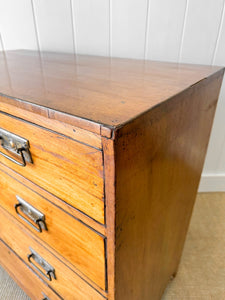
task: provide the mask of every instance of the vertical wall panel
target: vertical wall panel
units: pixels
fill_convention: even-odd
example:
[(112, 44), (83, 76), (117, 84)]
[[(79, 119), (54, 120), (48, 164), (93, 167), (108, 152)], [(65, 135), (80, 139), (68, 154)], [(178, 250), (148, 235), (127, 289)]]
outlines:
[[(5, 93), (9, 95), (12, 94), (11, 82), (8, 70), (8, 67), (7, 62), (5, 58), (5, 53), (3, 52), (4, 53), (0, 53), (0, 61), (1, 67), (4, 73), (8, 75), (6, 76), (1, 76), (1, 73), (0, 76), (0, 90), (3, 85), (5, 92)], [(4, 51), (4, 48), (1, 35), (1, 31), (0, 32), (0, 51)], [(0, 29), (1, 30), (1, 27)]]
[(33, 18), (31, 0), (21, 0), (17, 1), (13, 0), (0, 0), (0, 23), (1, 33), (5, 49), (20, 49), (18, 48), (27, 49), (37, 49), (37, 43), (34, 24)]
[(148, 0), (112, 0), (111, 22), (112, 26), (111, 31), (112, 35), (111, 38), (112, 42), (112, 46), (111, 50), (112, 56), (126, 57), (133, 58), (144, 58), (145, 45), (146, 27), (148, 7)]
[(223, 0), (187, 0), (189, 1), (187, 17), (187, 20), (185, 28), (183, 45), (182, 46), (181, 61), (184, 62), (200, 64), (211, 64), (216, 44), (217, 37), (217, 33), (218, 33), (223, 5)]
[[(221, 145), (219, 159), (218, 166), (218, 173), (223, 172), (225, 175), (225, 80), (224, 78), (223, 85), (221, 91), (221, 96), (216, 117), (216, 121), (217, 127), (218, 129), (213, 132), (213, 136), (217, 136), (218, 132), (223, 132), (223, 137), (222, 135), (221, 140), (223, 140), (223, 143)], [(214, 63), (217, 65), (221, 65), (225, 66), (225, 11), (224, 9), (223, 16), (223, 21), (222, 28), (219, 40), (218, 48), (216, 54)], [(220, 147), (220, 145), (217, 145), (217, 147)]]
[(3, 48), (2, 38), (1, 33), (1, 27), (0, 29), (0, 51), (1, 51), (5, 50)]
[(186, 5), (186, 0), (151, 0), (150, 13), (149, 17), (148, 32), (148, 36), (146, 57), (149, 59), (155, 60), (178, 61), (179, 57), (179, 53), (181, 44), (184, 20)]
[[(225, 173), (225, 79), (221, 89), (220, 97), (217, 109), (211, 137), (205, 165), (204, 171), (210, 173), (215, 172), (221, 173)], [(215, 65), (221, 65), (225, 66), (225, 12), (224, 12), (222, 25), (221, 30), (218, 37), (218, 46), (216, 50), (214, 62)]]
[[(204, 168), (204, 173), (212, 173), (221, 172), (225, 173), (225, 130), (221, 130), (221, 128), (224, 128), (225, 104), (225, 79), (221, 89), (220, 98), (218, 104), (215, 118), (209, 145)], [(218, 35), (218, 41), (215, 54), (213, 63), (216, 65), (225, 65), (225, 27), (224, 10), (223, 12), (223, 16), (220, 30)]]
[[(220, 19), (221, 21), (220, 31), (219, 32), (217, 36), (218, 36), (218, 44), (216, 49), (215, 56), (213, 63), (215, 65), (225, 65), (225, 7), (224, 6), (223, 9), (223, 14)], [(224, 2), (224, 5), (225, 6), (225, 0)]]
[(74, 11), (73, 12), (75, 20), (75, 32), (77, 47), (77, 52), (79, 53), (97, 55), (109, 55), (109, 38), (110, 40), (109, 31), (109, 0), (72, 0), (73, 2)]
[(64, 52), (74, 52), (73, 28), (72, 26), (71, 11), (70, 0), (34, 0), (34, 9), (40, 46), (41, 50), (49, 51)]
[[(225, 81), (224, 79), (223, 84), (221, 90), (220, 97), (218, 103), (214, 121), (210, 139), (203, 172), (206, 173), (214, 173), (221, 172), (225, 173), (225, 132), (224, 127), (225, 129), (225, 123), (224, 119), (225, 113)], [(223, 159), (224, 163), (220, 163)]]

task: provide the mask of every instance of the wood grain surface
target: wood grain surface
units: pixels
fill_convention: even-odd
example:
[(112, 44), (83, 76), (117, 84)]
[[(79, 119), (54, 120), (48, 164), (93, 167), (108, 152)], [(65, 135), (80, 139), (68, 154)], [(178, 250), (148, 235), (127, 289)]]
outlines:
[(197, 84), (147, 113), (142, 117), (118, 130), (115, 137), (115, 154), (116, 210), (115, 214), (116, 234), (115, 265), (115, 300), (160, 299), (169, 279), (176, 274), (198, 186), (203, 165), (213, 119), (223, 74), (216, 75)]
[[(91, 217), (101, 223), (104, 223), (104, 210), (103, 187), (103, 170), (102, 153), (101, 151), (77, 142), (51, 131), (49, 131), (40, 127), (2, 113), (0, 115), (0, 128), (21, 136), (29, 141), (33, 164), (28, 163), (24, 168), (15, 164), (2, 156), (0, 156), (0, 161), (40, 186)], [(12, 154), (7, 152), (8, 156)]]
[(116, 167), (115, 156), (114, 141), (110, 139), (102, 138), (103, 149), (104, 157), (104, 162), (105, 166), (104, 170), (105, 174), (105, 190), (106, 200), (105, 198), (106, 204), (106, 225), (107, 247), (107, 272), (108, 292), (108, 296), (110, 300), (115, 300), (115, 247), (116, 243), (115, 228), (116, 228), (115, 219), (116, 206), (115, 197), (116, 196), (115, 191), (115, 183), (116, 185), (115, 176), (115, 165)]
[[(32, 231), (36, 238), (44, 242), (61, 255), (65, 261), (67, 261), (72, 264), (73, 269), (78, 270), (90, 279), (98, 284), (101, 288), (105, 289), (105, 254), (104, 237), (71, 216), (67, 214), (57, 207), (42, 197), (11, 177), (0, 170), (1, 185), (0, 194), (0, 205), (4, 208), (19, 221), (23, 223), (25, 227)], [(16, 196), (20, 197), (45, 216), (45, 222), (47, 226), (47, 231), (38, 232), (23, 220), (19, 216), (16, 212), (14, 207), (17, 202)], [(33, 224), (35, 223), (21, 212), (20, 208), (17, 208), (20, 214)]]
[(42, 52), (32, 51), (7, 51), (0, 53), (0, 71), (1, 75), (0, 92), (4, 95), (15, 99), (10, 103), (22, 108), (34, 109), (38, 114), (49, 109), (49, 118), (56, 110), (59, 117), (59, 112), (65, 113), (68, 117), (72, 115), (85, 120), (91, 129), (100, 130), (95, 124), (105, 124), (110, 127), (118, 127), (178, 93), (221, 69), (220, 67), (190, 65), (126, 59), (99, 57)]
[[(4, 210), (0, 208), (1, 217), (0, 222), (0, 235), (2, 240), (11, 248), (16, 252), (18, 256), (28, 264), (39, 276), (53, 288), (64, 299), (73, 299), (74, 296), (76, 300), (84, 299), (90, 299), (89, 298), (94, 300), (103, 298), (100, 293), (69, 268), (63, 263), (36, 239), (34, 237), (27, 229)], [(46, 261), (52, 266), (55, 270), (56, 279), (49, 281), (39, 272), (35, 270), (29, 262), (26, 256), (30, 254), (29, 246), (35, 251)], [(37, 265), (40, 269), (44, 271), (41, 267)]]
[(101, 234), (105, 236), (106, 234), (106, 229), (104, 225), (98, 222), (86, 215), (81, 212), (75, 208), (42, 188), (24, 177), (10, 168), (5, 165), (1, 163), (0, 164), (0, 169), (4, 172), (18, 181), (22, 184), (24, 185), (50, 202), (50, 206), (52, 204), (56, 206), (61, 209), (62, 209), (63, 212), (66, 212), (95, 230)]
[(70, 124), (59, 121), (53, 118), (49, 118), (47, 114), (40, 115), (34, 112), (22, 109), (18, 107), (15, 110), (15, 106), (9, 104), (4, 102), (4, 97), (0, 96), (0, 111), (5, 112), (12, 115), (36, 124), (46, 128), (52, 130), (69, 137), (80, 142), (88, 145), (98, 149), (102, 148), (101, 140), (101, 136), (97, 134), (92, 132)]

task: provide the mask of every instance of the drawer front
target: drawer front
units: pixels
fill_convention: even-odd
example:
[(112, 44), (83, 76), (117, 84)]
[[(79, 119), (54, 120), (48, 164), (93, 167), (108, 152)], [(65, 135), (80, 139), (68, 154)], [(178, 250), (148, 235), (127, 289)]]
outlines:
[[(103, 224), (104, 220), (103, 164), (102, 155), (101, 151), (73, 140), (64, 136), (11, 116), (0, 112), (0, 128), (10, 133), (14, 134), (13, 138), (22, 137), (26, 141), (28, 145), (32, 163), (28, 162), (28, 154), (24, 151), (19, 151), (18, 155), (9, 150), (15, 146), (14, 140), (7, 144), (5, 139), (1, 139), (3, 135), (0, 131), (0, 144), (5, 145), (8, 149), (1, 148), (0, 161), (16, 171), (20, 174), (32, 181), (76, 208), (92, 218)], [(14, 161), (21, 162), (22, 153), (25, 155), (26, 164), (25, 168), (19, 165)], [(6, 158), (6, 156), (12, 158), (14, 162)]]
[(46, 243), (66, 259), (70, 263), (83, 274), (89, 278), (104, 290), (105, 286), (105, 251), (104, 238), (93, 230), (88, 227), (78, 220), (63, 211), (48, 201), (38, 194), (34, 192), (4, 172), (0, 168), (0, 180), (1, 184), (0, 195), (0, 205), (6, 209), (9, 213), (13, 215), (29, 229), (39, 238)]
[(91, 299), (96, 300), (104, 299), (104, 297), (87, 283), (73, 271), (65, 265), (35, 239), (33, 239), (29, 232), (9, 214), (0, 207), (0, 237), (10, 248), (14, 250), (19, 257), (43, 280), (64, 299), (71, 299), (78, 300), (82, 299), (87, 300)]
[(27, 294), (32, 300), (43, 300), (47, 297), (50, 300), (58, 300), (63, 298), (57, 296), (57, 294), (42, 281), (37, 276), (10, 248), (4, 243), (0, 239), (0, 263), (2, 266), (9, 274), (14, 280)]

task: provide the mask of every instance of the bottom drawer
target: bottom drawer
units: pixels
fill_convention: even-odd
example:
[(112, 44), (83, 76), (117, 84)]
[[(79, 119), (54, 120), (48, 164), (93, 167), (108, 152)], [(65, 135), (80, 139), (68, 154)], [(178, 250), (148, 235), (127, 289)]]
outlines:
[(9, 274), (14, 280), (27, 294), (32, 300), (42, 300), (46, 298), (46, 297), (50, 300), (57, 300), (62, 299), (57, 296), (46, 284), (39, 279), (36, 275), (9, 247), (4, 243), (0, 239), (0, 263), (2, 266)]
[(41, 244), (37, 240), (32, 237), (28, 230), (9, 214), (4, 209), (0, 208), (0, 237), (22, 260), (26, 262), (33, 271), (64, 299), (83, 300), (104, 300), (105, 298), (100, 294), (57, 258)]

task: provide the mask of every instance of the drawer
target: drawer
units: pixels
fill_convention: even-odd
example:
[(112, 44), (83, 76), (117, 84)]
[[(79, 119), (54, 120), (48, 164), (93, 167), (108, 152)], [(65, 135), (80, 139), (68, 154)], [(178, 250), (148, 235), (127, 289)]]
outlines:
[(64, 299), (85, 300), (103, 300), (104, 298), (100, 293), (64, 264), (34, 238), (30, 235), (29, 231), (14, 219), (14, 218), (1, 208), (0, 209), (0, 237), (10, 248), (14, 250), (17, 255), (45, 282)]
[(0, 169), (1, 186), (0, 193), (0, 205), (6, 209), (9, 213), (13, 215), (38, 237), (61, 255), (78, 270), (94, 282), (103, 289), (105, 289), (105, 246), (104, 237), (78, 220), (57, 207), (35, 192), (34, 192), (4, 172)]
[[(0, 128), (17, 136), (9, 136), (8, 141), (13, 138), (13, 142), (7, 144), (6, 139), (1, 139), (3, 145), (6, 145), (10, 151), (1, 147), (0, 161), (28, 179), (50, 192), (100, 223), (104, 224), (104, 202), (103, 179), (103, 166), (102, 151), (86, 145), (80, 142), (76, 141), (57, 133), (46, 129), (23, 120), (10, 116), (4, 113), (0, 113)], [(6, 155), (20, 162), (21, 151), (17, 156), (11, 150), (15, 145), (14, 141), (18, 136), (23, 138), (28, 142), (29, 150), (33, 163), (27, 162), (25, 168), (11, 161), (5, 157)], [(4, 138), (5, 131), (0, 136)], [(24, 150), (22, 153), (26, 153)]]
[(47, 297), (50, 300), (58, 300), (63, 298), (60, 297), (39, 278), (37, 276), (32, 270), (32, 269), (27, 266), (6, 244), (0, 240), (0, 263), (2, 266), (9, 274), (14, 280), (27, 294), (32, 300), (42, 300)]

